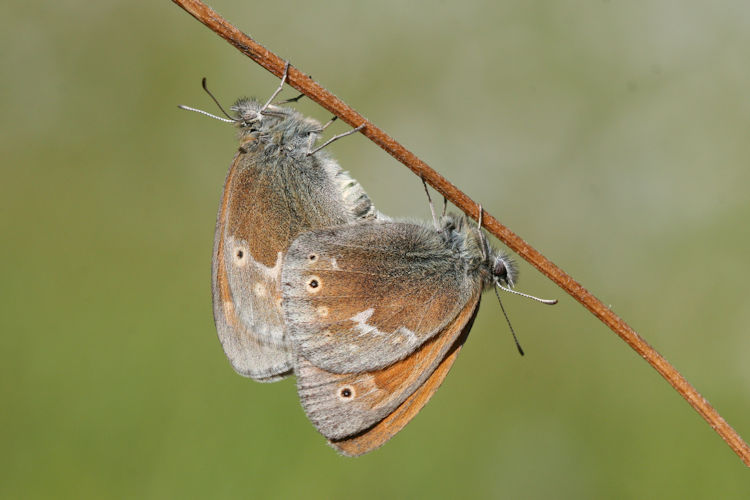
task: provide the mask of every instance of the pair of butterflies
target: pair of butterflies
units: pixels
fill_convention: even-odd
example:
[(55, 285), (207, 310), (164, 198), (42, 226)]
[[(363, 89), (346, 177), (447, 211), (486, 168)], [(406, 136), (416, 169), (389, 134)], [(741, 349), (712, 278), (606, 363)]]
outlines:
[(233, 107), (240, 132), (240, 145), (228, 173), (217, 218), (213, 256), (212, 285), (215, 322), (224, 351), (236, 372), (262, 382), (271, 382), (295, 374), (299, 396), (306, 415), (335, 449), (348, 456), (362, 455), (384, 444), (416, 415), (441, 384), (466, 339), (479, 306), (481, 292), (496, 285), (512, 287), (517, 273), (509, 257), (492, 249), (479, 227), (464, 217), (445, 215), (435, 227), (392, 220), (377, 212), (360, 184), (349, 176), (325, 151), (312, 150), (323, 130), (320, 123), (288, 108), (241, 98)]

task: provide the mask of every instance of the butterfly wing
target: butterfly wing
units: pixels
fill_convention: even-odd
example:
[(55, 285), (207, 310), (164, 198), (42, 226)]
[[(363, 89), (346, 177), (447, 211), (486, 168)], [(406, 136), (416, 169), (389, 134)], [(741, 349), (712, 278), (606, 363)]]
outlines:
[(297, 367), (298, 391), (302, 405), (308, 417), (319, 431), (344, 453), (354, 455), (361, 454), (381, 445), (401, 429), (426, 403), (445, 377), (468, 333), (479, 305), (479, 290), (442, 331), (426, 342), (411, 355), (385, 368), (371, 372), (344, 374), (330, 373), (315, 366), (300, 356)]
[[(260, 381), (274, 381), (287, 375), (292, 370), (293, 358), (284, 342), (283, 320), (279, 305), (273, 302), (278, 289), (280, 249), (284, 246), (283, 238), (267, 233), (260, 233), (258, 215), (269, 211), (262, 206), (265, 202), (258, 196), (272, 188), (262, 184), (262, 167), (251, 160), (254, 156), (240, 152), (235, 157), (226, 179), (223, 196), (217, 217), (212, 268), (212, 282), (214, 317), (220, 340), (230, 362), (238, 373)], [(264, 298), (259, 292), (265, 292)]]
[(292, 341), (302, 357), (318, 368), (335, 373), (356, 373), (384, 368), (406, 357), (451, 322), (481, 287), (479, 283), (467, 277), (466, 264), (448, 245), (441, 234), (430, 228), (408, 223), (372, 221), (307, 232), (299, 236), (290, 247), (283, 266), (282, 281), (284, 312)]
[(358, 456), (369, 452), (381, 446), (398, 432), (422, 409), (442, 383), (453, 364), (470, 331), (479, 306), (479, 301), (473, 307), (472, 316), (445, 356), (423, 384), (403, 401), (395, 410), (371, 427), (354, 435), (336, 440), (329, 439), (329, 444), (346, 456)]
[(212, 277), (214, 316), (220, 340), (227, 356), (236, 372), (260, 381), (275, 381), (291, 373), (294, 361), (286, 336), (286, 329), (281, 309), (280, 275), (282, 259), (287, 248), (297, 234), (309, 229), (344, 223), (373, 216), (374, 209), (358, 183), (342, 172), (336, 163), (323, 154), (300, 158), (278, 153), (268, 155), (263, 145), (249, 143), (235, 157), (227, 177), (216, 224)]

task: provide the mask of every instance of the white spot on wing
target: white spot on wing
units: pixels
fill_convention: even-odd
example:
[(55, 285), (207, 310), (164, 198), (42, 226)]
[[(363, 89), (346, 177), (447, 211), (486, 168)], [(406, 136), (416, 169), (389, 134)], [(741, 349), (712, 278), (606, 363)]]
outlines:
[(370, 308), (363, 311), (350, 318), (351, 320), (360, 325), (365, 324), (368, 319), (372, 316), (374, 312), (374, 308)]
[(381, 336), (385, 333), (380, 331), (377, 327), (367, 324), (367, 322), (374, 312), (374, 308), (369, 308), (349, 318), (355, 323), (354, 328), (360, 332), (360, 336), (371, 334), (378, 336)]
[(411, 330), (405, 327), (401, 326), (397, 331), (401, 334), (403, 338), (407, 339), (408, 343), (414, 345), (418, 344), (419, 341), (415, 333)]
[[(369, 334), (376, 336), (393, 335), (389, 333), (380, 330), (375, 326), (367, 323), (374, 313), (374, 308), (369, 308), (351, 317), (350, 320), (355, 323), (354, 328), (362, 336)], [(396, 330), (394, 339), (392, 343), (397, 344), (406, 340), (408, 344), (415, 345), (420, 342), (414, 331), (402, 326)]]
[(264, 265), (253, 260), (253, 262), (256, 266), (258, 270), (262, 272), (268, 279), (273, 280), (277, 280), (280, 275), (283, 258), (283, 252), (278, 252), (276, 261), (274, 267), (268, 267)]

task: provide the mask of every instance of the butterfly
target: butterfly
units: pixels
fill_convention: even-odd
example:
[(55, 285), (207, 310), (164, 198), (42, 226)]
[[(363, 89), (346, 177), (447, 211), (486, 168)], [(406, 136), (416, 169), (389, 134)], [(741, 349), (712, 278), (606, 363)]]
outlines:
[(214, 319), (223, 349), (233, 368), (240, 374), (262, 382), (276, 381), (292, 373), (296, 358), (289, 344), (281, 306), (280, 278), (283, 259), (288, 247), (303, 231), (376, 218), (377, 212), (359, 183), (342, 170), (335, 160), (325, 152), (313, 149), (324, 128), (320, 123), (290, 108), (269, 104), (285, 84), (288, 64), (281, 84), (265, 105), (253, 99), (240, 99), (230, 109), (236, 115), (225, 121), (234, 122), (239, 130), (240, 145), (227, 174), (216, 221), (212, 266), (212, 288)]
[(497, 286), (510, 291), (517, 279), (517, 267), (507, 255), (492, 248), (481, 229), (464, 216), (449, 215), (443, 217), (437, 228), (412, 223), (374, 220), (309, 231), (298, 236), (289, 248), (282, 266), (282, 290), (284, 315), (296, 354), (297, 389), (304, 411), (317, 429), (341, 453), (352, 456), (364, 454), (382, 445), (406, 425), (423, 407), (443, 381), (468, 335), (478, 310), (482, 291)]

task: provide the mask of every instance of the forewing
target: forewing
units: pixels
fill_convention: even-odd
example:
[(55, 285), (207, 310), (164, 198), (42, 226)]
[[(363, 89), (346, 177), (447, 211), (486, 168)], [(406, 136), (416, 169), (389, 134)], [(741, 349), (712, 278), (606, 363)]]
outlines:
[(288, 244), (286, 234), (262, 230), (267, 223), (262, 220), (263, 213), (270, 215), (267, 206), (276, 200), (262, 197), (269, 189), (260, 166), (252, 162), (252, 155), (238, 153), (228, 173), (216, 225), (212, 271), (212, 282), (214, 317), (219, 337), (228, 359), (238, 373), (260, 381), (274, 381), (291, 373), (293, 358), (284, 339), (285, 329), (280, 307), (280, 290), (279, 286), (282, 251)]
[[(299, 358), (297, 367), (298, 391), (302, 405), (308, 417), (320, 432), (330, 440), (345, 440), (333, 445), (349, 454), (360, 454), (380, 445), (401, 429), (421, 408), (435, 391), (446, 374), (470, 328), (479, 304), (479, 293), (465, 305), (463, 310), (438, 334), (426, 342), (411, 355), (386, 368), (372, 372), (348, 374), (334, 374), (316, 367), (303, 358)], [(434, 376), (436, 369), (440, 370), (437, 382)]]
[(290, 373), (294, 362), (286, 335), (286, 328), (281, 309), (280, 279), (283, 256), (292, 241), (300, 232), (374, 217), (375, 210), (361, 186), (328, 157), (320, 153), (311, 156), (282, 154), (279, 150), (249, 141), (240, 149), (227, 176), (222, 202), (218, 213), (214, 247), (213, 276), (214, 315), (218, 333), (226, 354), (236, 371), (261, 381), (273, 381)]
[(468, 279), (464, 264), (451, 250), (435, 230), (414, 224), (376, 221), (353, 224), (303, 233), (292, 243), (284, 262), (282, 276), (284, 312), (292, 342), (302, 356), (319, 368), (332, 373), (356, 373), (384, 368), (407, 356), (451, 322), (481, 285)]

